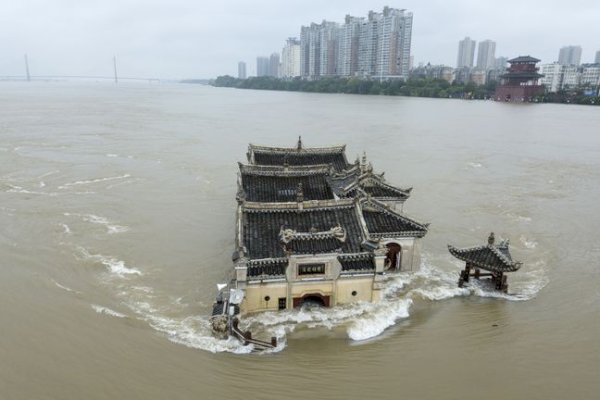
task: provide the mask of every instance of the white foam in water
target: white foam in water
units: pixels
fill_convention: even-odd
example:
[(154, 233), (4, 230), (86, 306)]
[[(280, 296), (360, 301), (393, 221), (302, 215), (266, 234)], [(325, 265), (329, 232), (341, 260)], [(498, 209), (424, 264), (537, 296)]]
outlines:
[(270, 334), (263, 332), (263, 336), (277, 336), (279, 341), (285, 340), (285, 335), (294, 332), (298, 326), (332, 329), (340, 326), (345, 327), (349, 338), (356, 341), (366, 340), (379, 336), (389, 327), (410, 316), (410, 308), (414, 301), (439, 301), (452, 298), (473, 295), (484, 297), (494, 297), (512, 301), (521, 301), (531, 299), (548, 283), (542, 268), (525, 276), (525, 280), (511, 283), (512, 293), (507, 294), (501, 293), (479, 281), (458, 289), (458, 271), (446, 272), (424, 262), (418, 272), (410, 274), (401, 274), (388, 280), (383, 291), (383, 299), (378, 303), (361, 302), (327, 309), (321, 308), (309, 311), (304, 309), (261, 313), (244, 318), (243, 324), (253, 327), (266, 329)]
[(72, 293), (81, 294), (81, 292), (77, 291), (63, 285), (52, 279), (52, 282), (59, 288), (68, 292)]
[(107, 307), (101, 306), (94, 304), (90, 305), (94, 310), (95, 311), (100, 314), (103, 314), (119, 318), (124, 318), (128, 317), (126, 315), (119, 312), (113, 310)]
[(373, 306), (371, 311), (366, 313), (355, 321), (348, 329), (347, 332), (350, 339), (357, 341), (369, 339), (380, 335), (387, 328), (395, 324), (398, 319), (409, 317), (409, 309), (412, 303), (412, 299), (395, 299), (397, 300), (385, 301), (378, 303), (368, 303)]
[(548, 284), (549, 280), (545, 272), (543, 261), (539, 261), (532, 266), (537, 269), (526, 272), (519, 271), (514, 277), (515, 279), (509, 280), (509, 288), (508, 293), (503, 293), (496, 290), (486, 282), (473, 280), (468, 286), (476, 296), (485, 297), (499, 298), (512, 301), (526, 301), (532, 299)]
[(67, 216), (77, 216), (81, 218), (85, 221), (95, 224), (104, 225), (106, 228), (108, 234), (114, 234), (121, 233), (129, 231), (129, 227), (115, 224), (110, 221), (105, 217), (99, 216), (92, 214), (85, 214), (71, 213), (65, 212), (64, 215)]
[(62, 226), (64, 230), (64, 234), (68, 234), (67, 235), (72, 233), (72, 232), (68, 225), (63, 223), (59, 224)]
[(105, 155), (108, 156), (106, 157), (113, 158), (118, 157), (118, 155), (113, 153), (109, 153)]
[(66, 189), (73, 186), (84, 185), (92, 184), (97, 183), (121, 179), (129, 178), (132, 175), (128, 174), (123, 174), (125, 175), (116, 176), (112, 177), (100, 178), (90, 180), (74, 181), (76, 182), (67, 183), (58, 187), (60, 189)]
[(529, 249), (533, 249), (537, 247), (537, 242), (532, 239), (528, 239), (523, 235), (521, 235), (520, 238), (521, 243), (527, 248)]
[(100, 263), (107, 267), (111, 273), (117, 275), (121, 276), (126, 275), (142, 275), (141, 271), (135, 268), (131, 268), (126, 266), (124, 261), (115, 258), (109, 257), (99, 254), (92, 254), (88, 252), (85, 248), (79, 247), (79, 250), (83, 256), (87, 259)]
[(53, 197), (58, 195), (56, 194), (58, 193), (46, 192), (42, 192), (29, 190), (17, 185), (7, 184), (10, 188), (5, 192), (10, 193), (18, 193), (29, 194), (44, 195)]
[(130, 229), (128, 227), (119, 225), (107, 225), (107, 231), (109, 234), (113, 234), (126, 232)]
[(473, 168), (478, 168), (482, 167), (482, 164), (478, 162), (468, 162), (468, 165)]
[(89, 222), (97, 224), (107, 225), (110, 222), (104, 217), (103, 217), (91, 214), (87, 214), (89, 215), (82, 215), (83, 220)]
[(383, 300), (375, 303), (367, 302), (360, 302), (331, 308), (301, 309), (273, 312), (267, 312), (245, 317), (243, 323), (249, 326), (256, 326), (267, 328), (270, 333), (263, 336), (277, 336), (279, 342), (285, 343), (285, 334), (293, 332), (297, 326), (305, 326), (309, 328), (318, 328), (333, 329), (337, 327), (345, 327), (347, 336), (352, 340), (359, 341), (370, 339), (379, 335), (399, 320), (409, 316), (409, 309), (413, 301), (407, 297), (400, 297), (398, 292), (403, 290), (412, 278), (408, 275), (393, 278), (388, 281), (383, 292)]
[[(184, 345), (188, 347), (213, 352), (211, 353), (224, 352), (230, 352), (239, 354), (250, 353), (252, 350), (252, 346), (245, 346), (238, 340), (234, 338), (222, 339), (218, 338), (213, 335), (211, 326), (208, 318), (201, 316), (190, 316), (179, 319), (165, 316), (159, 314), (158, 310), (146, 301), (137, 301), (131, 298), (123, 303), (144, 320), (154, 329), (164, 334), (172, 342)], [(122, 296), (128, 296), (125, 292)]]
[[(330, 308), (299, 309), (259, 313), (241, 318), (241, 330), (250, 329), (256, 337), (267, 338), (273, 336), (277, 337), (278, 346), (268, 352), (279, 352), (287, 346), (287, 335), (294, 332), (300, 327), (307, 329), (321, 328), (331, 330), (339, 328), (344, 329), (348, 338), (354, 341), (362, 341), (379, 336), (400, 320), (409, 318), (411, 305), (416, 301), (439, 301), (459, 296), (469, 296), (494, 297), (512, 301), (523, 301), (534, 297), (547, 283), (543, 264), (533, 265), (538, 269), (521, 275), (521, 279), (511, 282), (512, 293), (506, 294), (500, 293), (481, 282), (471, 282), (464, 288), (457, 288), (458, 269), (448, 272), (435, 267), (424, 261), (419, 272), (402, 274), (392, 277), (386, 282), (382, 294), (382, 301), (375, 303), (361, 302)], [(161, 296), (155, 296), (153, 288), (146, 286), (124, 286), (119, 293), (124, 305), (131, 309), (139, 318), (147, 322), (152, 328), (165, 335), (170, 341), (193, 348), (213, 352), (230, 352), (240, 354), (248, 353), (253, 350), (252, 346), (245, 346), (235, 338), (222, 339), (214, 337), (208, 316), (168, 316), (169, 311), (179, 313), (183, 311), (179, 298), (171, 299), (171, 304), (166, 307), (153, 304), (156, 298), (165, 298)], [(83, 249), (83, 254), (110, 267), (112, 272), (124, 269), (140, 272), (126, 267), (122, 261), (100, 255), (93, 255)], [(97, 312), (108, 313), (104, 308), (98, 308)]]

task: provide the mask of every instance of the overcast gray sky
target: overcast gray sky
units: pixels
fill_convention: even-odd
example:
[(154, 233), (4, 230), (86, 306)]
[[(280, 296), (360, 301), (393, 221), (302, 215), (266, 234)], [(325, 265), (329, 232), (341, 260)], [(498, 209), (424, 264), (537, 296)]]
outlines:
[(112, 75), (112, 56), (117, 55), (120, 76), (137, 77), (184, 78), (209, 78), (224, 74), (237, 75), (237, 61), (247, 61), (250, 75), (254, 73), (256, 56), (280, 51), (287, 37), (299, 35), (301, 25), (327, 20), (342, 22), (346, 14), (365, 17), (369, 10), (381, 11), (384, 5), (396, 8), (404, 8), (414, 13), (412, 51), (415, 61), (455, 66), (459, 40), (467, 36), (477, 40), (491, 39), (497, 42), (496, 55), (512, 57), (529, 54), (546, 62), (557, 61), (559, 48), (566, 45), (582, 45), (582, 62), (592, 62), (596, 51), (600, 49), (600, 0), (541, 1), (529, 0), (399, 0), (395, 1), (323, 0), (280, 1), (270, 0), (223, 0), (219, 1), (179, 0), (0, 0), (0, 76), (24, 74), (23, 54), (28, 53), (32, 75)]

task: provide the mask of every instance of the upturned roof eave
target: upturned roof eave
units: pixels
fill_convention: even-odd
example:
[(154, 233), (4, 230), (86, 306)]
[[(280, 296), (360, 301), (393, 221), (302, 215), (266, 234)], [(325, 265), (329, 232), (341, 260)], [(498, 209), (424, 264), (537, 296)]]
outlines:
[[(461, 249), (451, 245), (448, 245), (449, 252), (456, 258), (474, 265), (479, 268), (493, 272), (513, 272), (518, 270), (522, 266), (522, 262), (510, 261), (492, 245), (487, 245)], [(473, 257), (469, 257), (469, 255), (476, 251), (480, 251), (485, 249), (491, 251), (499, 260), (503, 264), (504, 268), (498, 268), (492, 265), (486, 264), (478, 260)]]

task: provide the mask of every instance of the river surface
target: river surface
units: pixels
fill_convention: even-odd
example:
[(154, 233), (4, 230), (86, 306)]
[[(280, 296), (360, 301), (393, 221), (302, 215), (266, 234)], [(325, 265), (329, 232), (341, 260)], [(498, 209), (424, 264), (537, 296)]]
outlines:
[[(0, 399), (9, 399), (495, 399), (596, 399), (600, 390), (600, 111), (597, 107), (554, 105), (514, 105), (493, 102), (236, 90), (195, 85), (162, 85), (49, 82), (45, 83), (4, 83), (0, 83)], [(244, 161), (248, 143), (294, 147), (299, 134), (307, 147), (346, 144), (350, 161), (365, 150), (369, 161), (395, 185), (415, 188), (403, 211), (432, 226), (424, 239), (421, 272), (389, 280), (383, 302), (315, 311), (300, 310), (260, 314), (243, 322), (259, 337), (279, 336), (280, 345), (273, 353), (251, 354), (236, 342), (213, 339), (207, 322), (218, 283), (229, 279), (233, 246), (237, 161)], [(449, 256), (447, 244), (465, 247), (484, 244), (490, 232), (511, 241), (512, 257), (525, 263), (520, 271), (509, 275), (509, 294), (501, 295), (480, 284), (461, 289), (455, 287), (461, 263)]]

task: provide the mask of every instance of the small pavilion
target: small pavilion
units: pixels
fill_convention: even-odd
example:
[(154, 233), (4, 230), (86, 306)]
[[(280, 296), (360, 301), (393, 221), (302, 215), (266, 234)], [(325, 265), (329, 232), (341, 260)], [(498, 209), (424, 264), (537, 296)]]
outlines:
[[(448, 244), (449, 251), (454, 257), (466, 262), (465, 269), (461, 271), (458, 283), (458, 287), (463, 287), (464, 283), (469, 281), (470, 277), (478, 278), (489, 276), (496, 289), (506, 293), (508, 288), (507, 279), (504, 273), (517, 271), (522, 266), (522, 262), (513, 261), (509, 251), (509, 240), (503, 240), (499, 244), (495, 244), (495, 237), (493, 231), (489, 236), (487, 245), (460, 249)], [(481, 270), (488, 271), (482, 274)]]

